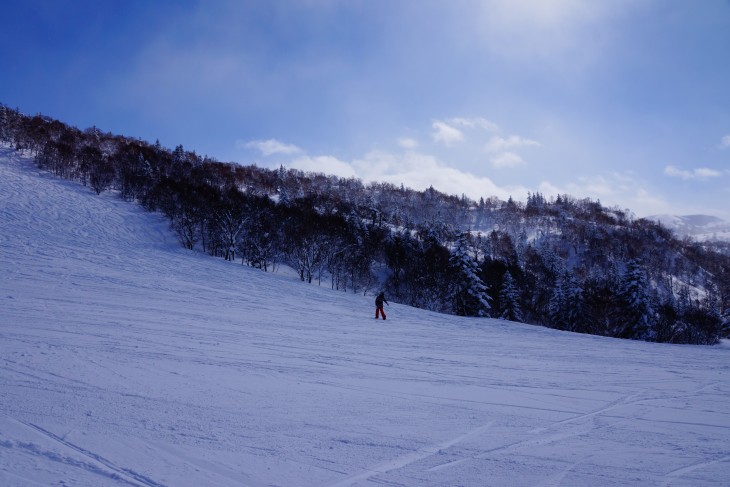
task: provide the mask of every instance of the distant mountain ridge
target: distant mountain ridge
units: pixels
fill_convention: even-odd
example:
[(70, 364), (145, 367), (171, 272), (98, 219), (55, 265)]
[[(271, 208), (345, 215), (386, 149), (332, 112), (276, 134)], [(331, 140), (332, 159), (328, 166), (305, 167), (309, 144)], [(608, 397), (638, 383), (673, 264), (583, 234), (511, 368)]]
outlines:
[(666, 227), (672, 230), (680, 237), (690, 237), (700, 241), (726, 241), (730, 242), (730, 222), (714, 216), (706, 215), (687, 215), (683, 216), (669, 215), (655, 215), (647, 218), (659, 222)]

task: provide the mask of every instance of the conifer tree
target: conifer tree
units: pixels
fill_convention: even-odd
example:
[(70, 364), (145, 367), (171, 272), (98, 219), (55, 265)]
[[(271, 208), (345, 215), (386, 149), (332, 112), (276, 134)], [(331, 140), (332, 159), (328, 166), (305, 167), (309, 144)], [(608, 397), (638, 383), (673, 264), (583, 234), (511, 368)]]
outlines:
[(550, 324), (554, 328), (563, 329), (564, 313), (566, 299), (563, 293), (564, 288), (563, 283), (563, 276), (561, 275), (555, 283), (548, 307), (548, 316)]
[(286, 185), (286, 172), (284, 166), (280, 165), (279, 169), (277, 171), (277, 175), (276, 180), (278, 195), (278, 201), (280, 205), (286, 206), (290, 206), (292, 198)]
[(487, 287), (478, 275), (479, 271), (478, 264), (468, 253), (468, 239), (467, 234), (461, 234), (457, 240), (456, 245), (450, 256), (449, 263), (453, 276), (450, 295), (452, 301), (455, 314), (463, 316), (487, 316), (491, 307), (487, 293)]
[(626, 270), (620, 284), (620, 295), (623, 307), (624, 318), (622, 327), (617, 330), (616, 336), (623, 338), (654, 340), (654, 332), (651, 328), (654, 321), (651, 303), (649, 297), (647, 280), (639, 260), (633, 259), (627, 263)]
[(727, 308), (722, 315), (722, 321), (721, 325), (720, 336), (725, 338), (730, 337), (730, 308)]
[(508, 270), (504, 275), (503, 282), (499, 296), (500, 318), (512, 321), (523, 322), (521, 308), (519, 302), (519, 293), (511, 274)]
[(573, 274), (570, 274), (564, 282), (565, 288), (563, 293), (565, 297), (567, 310), (566, 315), (566, 323), (568, 331), (583, 332), (587, 329), (586, 323), (585, 308), (584, 304), (583, 291), (582, 287)]
[(582, 288), (573, 275), (566, 271), (557, 280), (549, 306), (549, 317), (553, 327), (564, 330), (573, 331), (584, 331), (586, 318)]

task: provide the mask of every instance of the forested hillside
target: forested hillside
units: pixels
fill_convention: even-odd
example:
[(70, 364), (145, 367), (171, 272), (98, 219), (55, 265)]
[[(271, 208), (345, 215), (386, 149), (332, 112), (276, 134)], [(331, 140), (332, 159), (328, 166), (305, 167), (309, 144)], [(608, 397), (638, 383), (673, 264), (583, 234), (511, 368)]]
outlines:
[(424, 192), (382, 183), (364, 184), (360, 181), (281, 168), (277, 170), (220, 162), (177, 147), (173, 150), (148, 142), (102, 132), (94, 127), (83, 131), (42, 115), (28, 116), (0, 104), (0, 142), (32, 155), (39, 166), (62, 178), (75, 180), (99, 193), (113, 189), (125, 200), (137, 202), (149, 210), (165, 213), (183, 246), (268, 271), (284, 263), (297, 270), (302, 280), (347, 292), (366, 292), (383, 288), (393, 301), (441, 312), (470, 316), (490, 316), (596, 335), (676, 343), (712, 344), (729, 331), (727, 311), (730, 307), (730, 257), (710, 245), (679, 239), (658, 223), (633, 217), (627, 210), (603, 207), (600, 202), (563, 195), (549, 200), (539, 194), (528, 195), (526, 203), (486, 196), (478, 201), (444, 194), (431, 187)]

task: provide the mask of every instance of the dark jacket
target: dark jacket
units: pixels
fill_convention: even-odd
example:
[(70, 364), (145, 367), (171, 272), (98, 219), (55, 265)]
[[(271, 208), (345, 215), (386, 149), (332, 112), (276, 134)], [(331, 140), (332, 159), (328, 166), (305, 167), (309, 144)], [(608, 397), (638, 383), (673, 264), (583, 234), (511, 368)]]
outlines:
[(382, 292), (376, 297), (375, 302), (376, 307), (381, 308), (383, 307), (383, 304), (384, 302), (389, 304), (385, 298), (383, 293)]

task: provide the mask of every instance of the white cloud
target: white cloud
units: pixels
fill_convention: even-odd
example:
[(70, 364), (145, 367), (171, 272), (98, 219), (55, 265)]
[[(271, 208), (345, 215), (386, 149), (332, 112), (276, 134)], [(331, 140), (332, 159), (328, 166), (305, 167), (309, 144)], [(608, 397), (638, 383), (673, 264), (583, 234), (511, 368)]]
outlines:
[(412, 138), (403, 137), (398, 139), (398, 144), (401, 148), (408, 149), (413, 149), (417, 148), (419, 144), (418, 141)]
[(297, 158), (290, 162), (289, 167), (307, 172), (314, 172), (323, 173), (327, 175), (333, 175), (346, 178), (358, 176), (352, 166), (348, 163), (331, 156), (319, 156), (313, 157), (307, 156), (303, 156)]
[(496, 168), (512, 168), (526, 164), (522, 157), (513, 151), (516, 149), (534, 146), (540, 146), (540, 142), (514, 135), (505, 138), (495, 134), (484, 147), (484, 150), (491, 155), (490, 160), (491, 165)]
[(449, 146), (464, 140), (464, 134), (458, 129), (442, 121), (434, 121), (432, 125), (434, 131), (432, 135), (433, 140), (438, 143), (442, 143)]
[(577, 198), (589, 198), (600, 201), (603, 206), (617, 206), (621, 208), (628, 208), (639, 216), (645, 216), (666, 213), (673, 214), (679, 211), (663, 198), (655, 194), (641, 182), (637, 180), (633, 174), (612, 172), (600, 175), (579, 178), (575, 181), (559, 185), (548, 181), (540, 182), (539, 191), (547, 197), (554, 197), (560, 194), (567, 194)]
[(525, 162), (518, 154), (511, 152), (502, 152), (497, 154), (490, 158), (490, 161), (493, 167), (498, 168), (510, 168), (519, 166), (525, 164)]
[(511, 196), (519, 196), (526, 195), (530, 189), (522, 186), (508, 186), (500, 187), (489, 178), (477, 176), (446, 165), (433, 156), (409, 150), (402, 153), (394, 153), (382, 151), (372, 151), (350, 162), (343, 161), (331, 156), (299, 156), (284, 166), (308, 172), (317, 172), (344, 177), (356, 177), (366, 182), (386, 182), (396, 185), (403, 184), (407, 187), (417, 190), (424, 190), (431, 186), (444, 193), (459, 195), (464, 194), (477, 201), (480, 197), (496, 196), (505, 200)]
[(581, 177), (576, 181), (572, 182), (568, 182), (560, 186), (554, 184), (549, 181), (544, 181), (540, 183), (540, 191), (546, 193), (546, 195), (555, 196), (559, 194), (567, 194), (577, 198), (582, 198), (589, 197), (594, 199), (609, 198), (614, 197), (626, 190), (622, 183), (614, 180), (613, 181), (604, 176), (593, 176), (591, 177)]
[(701, 180), (719, 177), (722, 176), (722, 172), (707, 168), (698, 168), (691, 171), (683, 170), (671, 165), (665, 167), (664, 172), (667, 175), (671, 177), (677, 177), (686, 180)]
[(286, 144), (275, 139), (270, 139), (262, 141), (251, 141), (247, 142), (241, 141), (236, 141), (236, 146), (240, 148), (250, 148), (258, 150), (265, 156), (269, 156), (275, 154), (280, 154), (289, 155), (304, 152), (300, 148), (295, 145), (290, 144)]
[(516, 135), (513, 135), (506, 138), (499, 136), (493, 136), (489, 141), (485, 147), (486, 151), (491, 153), (500, 152), (522, 147), (539, 146), (542, 144), (534, 140), (524, 138)]
[(491, 179), (474, 175), (445, 165), (433, 156), (410, 151), (403, 154), (396, 154), (380, 151), (371, 151), (364, 158), (353, 161), (352, 166), (359, 177), (366, 181), (374, 181), (387, 182), (398, 185), (402, 183), (406, 186), (418, 190), (424, 190), (431, 186), (444, 193), (460, 195), (464, 194), (473, 199), (477, 200), (481, 197), (496, 196), (505, 200), (512, 195), (524, 195), (528, 192), (527, 188), (520, 186), (499, 187)]
[(722, 176), (722, 173), (718, 171), (712, 169), (706, 168), (699, 168), (694, 170), (694, 173), (698, 176), (696, 177), (705, 178), (711, 178), (718, 177)]
[(722, 138), (719, 147), (722, 149), (726, 149), (730, 148), (730, 134), (723, 137)]
[(497, 124), (482, 117), (467, 118), (459, 117), (454, 117), (446, 121), (452, 125), (460, 126), (468, 128), (480, 128), (492, 132), (499, 132), (499, 127)]

